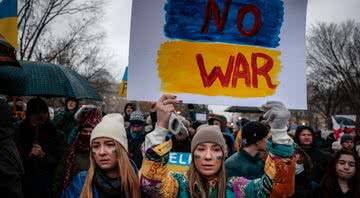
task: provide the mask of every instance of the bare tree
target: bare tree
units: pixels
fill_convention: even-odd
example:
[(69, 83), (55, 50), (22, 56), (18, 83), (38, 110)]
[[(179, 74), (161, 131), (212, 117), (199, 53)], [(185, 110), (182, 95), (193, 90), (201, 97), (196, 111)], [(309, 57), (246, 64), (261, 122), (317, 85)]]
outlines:
[[(360, 28), (360, 24), (353, 21), (348, 21), (340, 24), (326, 23), (319, 23), (318, 25), (311, 28), (310, 33), (307, 40), (308, 44), (307, 57), (307, 65), (309, 66), (310, 80), (318, 91), (323, 93), (327, 97), (321, 99), (327, 103), (329, 103), (322, 108), (327, 108), (328, 114), (334, 113), (337, 105), (338, 105), (342, 102), (351, 108), (352, 113), (357, 114), (357, 122), (356, 124), (357, 130), (360, 130)], [(338, 97), (340, 92), (343, 97), (343, 98)]]
[(97, 30), (97, 24), (103, 15), (103, 7), (107, 1), (105, 0), (19, 0), (18, 21), (19, 34), (20, 40), (19, 44), (18, 55), (21, 60), (33, 60), (45, 62), (49, 62), (63, 65), (81, 74), (86, 80), (90, 81), (99, 92), (114, 80), (110, 73), (106, 71), (111, 57), (104, 52), (102, 44), (105, 37), (104, 31)]

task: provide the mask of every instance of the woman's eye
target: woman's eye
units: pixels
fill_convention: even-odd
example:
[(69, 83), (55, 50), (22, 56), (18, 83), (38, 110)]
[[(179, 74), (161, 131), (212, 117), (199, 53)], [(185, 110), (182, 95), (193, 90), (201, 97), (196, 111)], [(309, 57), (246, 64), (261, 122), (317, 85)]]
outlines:
[(109, 147), (115, 147), (115, 144), (111, 143), (106, 145)]
[(204, 151), (206, 149), (202, 148), (199, 148), (196, 150), (200, 151)]

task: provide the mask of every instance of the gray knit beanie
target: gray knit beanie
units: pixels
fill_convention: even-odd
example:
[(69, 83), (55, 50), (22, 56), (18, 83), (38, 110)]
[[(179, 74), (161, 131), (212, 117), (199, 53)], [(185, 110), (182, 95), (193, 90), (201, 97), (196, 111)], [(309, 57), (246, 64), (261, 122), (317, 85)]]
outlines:
[(225, 153), (225, 140), (219, 127), (220, 126), (210, 125), (205, 124), (200, 126), (199, 126), (191, 142), (191, 152), (194, 152), (195, 149), (199, 144), (204, 143), (214, 143), (219, 145)]

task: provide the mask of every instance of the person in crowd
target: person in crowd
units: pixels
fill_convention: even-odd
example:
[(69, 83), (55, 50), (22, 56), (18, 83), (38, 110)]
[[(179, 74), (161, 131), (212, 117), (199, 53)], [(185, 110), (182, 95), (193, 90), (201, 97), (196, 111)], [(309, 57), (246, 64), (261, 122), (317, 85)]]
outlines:
[(225, 165), (228, 178), (235, 176), (244, 177), (248, 179), (253, 179), (261, 177), (264, 173), (264, 163), (260, 157), (259, 151), (267, 151), (267, 146), (269, 131), (267, 127), (263, 124), (257, 121), (253, 121), (247, 123), (242, 129), (242, 146), (239, 151), (231, 156), (225, 161)]
[(179, 118), (186, 128), (187, 132), (183, 133), (179, 133), (175, 135), (172, 135), (171, 139), (173, 144), (172, 147), (171, 152), (179, 152), (190, 153), (191, 149), (191, 139), (189, 135), (185, 135), (188, 134), (188, 129), (190, 126), (190, 122), (183, 117), (178, 115), (178, 119)]
[(229, 148), (233, 148), (233, 146), (234, 146), (231, 138), (229, 134), (225, 133), (222, 133), (223, 137), (225, 141), (225, 160), (229, 158), (227, 157), (230, 157), (229, 152)]
[(297, 144), (309, 155), (313, 164), (312, 173), (312, 181), (317, 182), (315, 183), (319, 184), (324, 174), (330, 158), (330, 154), (327, 153), (319, 149), (314, 143), (314, 130), (309, 126), (299, 126), (296, 130), (296, 131), (294, 139)]
[(354, 140), (353, 136), (352, 136), (348, 134), (344, 134), (340, 139), (340, 142), (342, 149), (354, 151)]
[[(163, 95), (159, 100), (157, 104), (157, 111), (158, 119), (157, 128), (146, 136), (145, 147), (146, 151), (144, 161), (140, 173), (140, 183), (144, 192), (153, 197), (256, 197), (281, 196), (279, 195), (287, 196), (292, 193), (294, 185), (293, 181), (295, 174), (295, 160), (289, 157), (293, 154), (294, 147), (293, 140), (289, 137), (285, 137), (287, 129), (273, 128), (273, 140), (269, 141), (271, 156), (267, 161), (265, 173), (261, 178), (254, 180), (248, 180), (242, 177), (235, 177), (230, 179), (226, 179), (226, 174), (224, 165), (225, 141), (218, 126), (203, 125), (199, 127), (191, 142), (191, 150), (192, 160), (189, 170), (184, 174), (169, 172), (167, 168), (168, 155), (171, 148), (171, 140), (166, 140), (167, 134), (172, 125), (169, 121), (171, 115), (175, 110), (174, 104), (177, 104), (176, 96), (168, 95)], [(268, 108), (268, 115), (272, 122), (274, 127), (281, 127), (282, 120), (287, 120), (290, 114), (285, 107), (273, 109), (273, 103), (268, 103), (266, 107)], [(273, 143), (278, 145), (275, 147), (271, 146)]]
[(125, 128), (127, 129), (129, 127), (130, 123), (129, 120), (130, 122), (130, 116), (132, 112), (136, 111), (136, 104), (132, 103), (127, 103), (124, 108), (124, 111), (123, 116), (124, 114)]
[[(232, 145), (234, 145), (235, 139), (232, 133), (227, 126), (227, 120), (225, 116), (216, 114), (213, 114), (208, 120), (208, 124), (211, 125), (215, 125), (219, 126), (222, 132), (223, 133), (227, 133), (231, 139), (232, 143)], [(228, 148), (228, 154), (231, 155), (234, 153), (234, 147), (230, 147), (232, 148)]]
[(14, 134), (14, 130), (12, 126), (11, 113), (9, 106), (4, 99), (1, 98), (0, 101), (0, 193), (1, 197), (8, 198), (22, 198), (23, 196), (21, 180), (21, 177), (24, 172), (23, 166), (17, 149), (15, 143), (13, 139)]
[(242, 129), (244, 125), (245, 127), (246, 122), (247, 123), (251, 121), (246, 118), (241, 118), (239, 122), (239, 131), (236, 133), (235, 138), (235, 147), (234, 145), (235, 152), (239, 152), (239, 151), (241, 147), (242, 140), (241, 139)]
[(352, 134), (343, 134), (340, 138), (340, 140), (333, 143), (332, 145), (332, 149), (335, 153), (336, 152), (342, 149), (349, 150), (355, 152), (356, 155), (359, 156), (358, 149), (359, 151), (359, 146), (355, 146), (354, 139), (355, 136)]
[(90, 136), (92, 131), (97, 124), (101, 121), (102, 117), (102, 113), (100, 109), (95, 106), (91, 105), (83, 105), (78, 111), (75, 115), (75, 118), (78, 122), (78, 126), (76, 130), (77, 134), (74, 139), (73, 143), (71, 144), (70, 148), (63, 157), (57, 169), (53, 184), (54, 195), (57, 197), (60, 197), (61, 193), (65, 190), (67, 186), (71, 181), (73, 177), (82, 171), (88, 170), (90, 165)]
[(330, 133), (329, 133), (326, 139), (327, 148), (331, 148), (329, 150), (330, 153), (333, 153), (332, 146), (333, 143), (337, 141), (336, 140), (334, 132)]
[(130, 122), (130, 126), (127, 130), (127, 138), (129, 145), (128, 151), (130, 159), (134, 161), (137, 167), (140, 168), (142, 163), (143, 157), (141, 148), (145, 140), (146, 133), (145, 132), (145, 122), (144, 117), (141, 111), (135, 111), (131, 113), (129, 121)]
[(192, 125), (190, 126), (188, 131), (189, 133), (190, 138), (192, 138), (195, 134), (197, 130), (197, 128), (205, 123), (206, 122), (200, 121), (194, 121), (190, 124)]
[(328, 168), (320, 185), (320, 193), (319, 197), (328, 198), (351, 198), (360, 197), (360, 181), (359, 160), (353, 151), (346, 150), (342, 149), (335, 153), (329, 164)]
[(295, 187), (295, 191), (293, 195), (292, 194), (292, 198), (310, 198), (313, 196), (312, 193), (312, 187), (313, 189), (311, 176), (312, 164), (311, 159), (301, 147), (296, 147), (295, 152), (296, 166)]
[(72, 181), (67, 187), (62, 195), (63, 198), (88, 198), (95, 197), (103, 198), (113, 197), (136, 198), (141, 196), (139, 185), (139, 180), (137, 174), (137, 168), (130, 158), (129, 160), (127, 153), (128, 149), (128, 143), (124, 126), (124, 120), (122, 114), (108, 114), (102, 118), (102, 120), (92, 131), (90, 139), (90, 148), (91, 152), (90, 161), (90, 166), (88, 171), (83, 171), (77, 174)]
[(66, 110), (57, 112), (53, 120), (57, 128), (63, 132), (66, 140), (68, 139), (71, 132), (76, 126), (77, 122), (74, 118), (74, 115), (77, 111), (79, 107), (79, 102), (77, 99), (69, 97), (70, 98), (66, 98), (65, 103), (65, 109)]
[(57, 165), (63, 152), (64, 140), (59, 138), (61, 137), (56, 129), (55, 125), (49, 120), (48, 106), (41, 98), (32, 98), (27, 102), (26, 118), (19, 126), (16, 132), (16, 143), (24, 166), (25, 174), (23, 180), (24, 197), (51, 197), (51, 183)]

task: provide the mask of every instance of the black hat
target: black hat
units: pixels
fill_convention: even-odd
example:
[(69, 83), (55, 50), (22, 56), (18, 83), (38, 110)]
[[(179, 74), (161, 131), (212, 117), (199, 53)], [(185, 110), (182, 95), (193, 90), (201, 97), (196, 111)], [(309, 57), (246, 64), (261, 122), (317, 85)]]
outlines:
[(352, 136), (348, 134), (343, 134), (340, 140), (340, 144), (341, 144), (348, 140), (354, 141), (354, 140), (353, 136)]
[(269, 131), (267, 127), (263, 124), (259, 122), (253, 121), (247, 123), (243, 126), (241, 134), (242, 140), (242, 142), (244, 146), (248, 146), (254, 144), (259, 141), (260, 141), (267, 136), (268, 136)]

